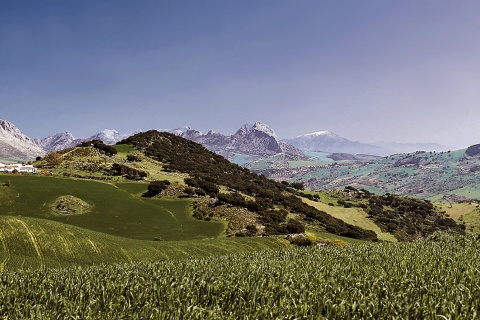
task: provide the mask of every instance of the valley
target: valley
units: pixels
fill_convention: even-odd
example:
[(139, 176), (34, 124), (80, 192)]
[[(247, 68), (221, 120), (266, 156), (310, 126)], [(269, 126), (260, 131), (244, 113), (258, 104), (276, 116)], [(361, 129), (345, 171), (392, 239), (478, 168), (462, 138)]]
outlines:
[(454, 202), (458, 200), (480, 200), (480, 177), (477, 173), (480, 167), (480, 158), (478, 154), (472, 155), (467, 155), (467, 149), (447, 152), (425, 152), (421, 151), (407, 154), (398, 154), (371, 160), (352, 160), (333, 161), (309, 162), (299, 165), (295, 162), (281, 160), (277, 161), (262, 160), (248, 165), (253, 171), (278, 181), (301, 182), (307, 189), (318, 190), (342, 188), (349, 185), (366, 189), (372, 192), (382, 194), (389, 193), (412, 196), (438, 201)]

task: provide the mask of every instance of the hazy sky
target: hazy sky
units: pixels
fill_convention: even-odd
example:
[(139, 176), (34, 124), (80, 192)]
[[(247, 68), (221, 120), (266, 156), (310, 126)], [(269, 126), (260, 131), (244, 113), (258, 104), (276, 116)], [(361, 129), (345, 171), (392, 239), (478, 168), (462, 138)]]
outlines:
[(464, 147), (480, 142), (480, 1), (314, 0), (191, 0), (153, 1), (141, 0), (83, 1), (5, 0), (0, 2), (0, 117), (10, 121), (31, 137), (41, 137), (68, 130), (76, 137), (86, 137), (107, 127), (122, 132), (188, 126), (205, 132), (210, 129), (230, 135), (245, 123), (266, 122), (282, 138), (327, 129), (349, 139), (364, 141), (435, 142), (456, 147)]

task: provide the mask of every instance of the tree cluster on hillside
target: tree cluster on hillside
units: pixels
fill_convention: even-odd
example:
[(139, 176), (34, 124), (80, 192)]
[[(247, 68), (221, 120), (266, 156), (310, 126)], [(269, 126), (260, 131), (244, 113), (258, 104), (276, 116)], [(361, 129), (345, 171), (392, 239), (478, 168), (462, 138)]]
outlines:
[(114, 163), (108, 171), (110, 175), (117, 176), (123, 176), (131, 180), (140, 180), (146, 177), (147, 177), (147, 173), (141, 170), (136, 169), (122, 164)]
[(393, 195), (388, 193), (384, 195), (376, 195), (364, 189), (359, 190), (348, 185), (344, 190), (345, 197), (337, 200), (338, 204), (347, 208), (352, 207), (359, 207), (363, 209), (367, 212), (369, 218), (379, 226), (382, 231), (391, 233), (399, 240), (413, 240), (417, 238), (423, 238), (437, 231), (444, 230), (452, 230), (464, 234), (465, 226), (456, 223), (453, 219), (443, 216), (430, 201), (408, 197)]
[(106, 145), (103, 141), (99, 140), (92, 140), (90, 141), (86, 141), (78, 145), (78, 147), (89, 147), (91, 146), (95, 148), (96, 149), (103, 151), (106, 155), (111, 156), (117, 154), (117, 150), (111, 146)]
[(476, 144), (471, 146), (466, 149), (466, 154), (469, 156), (475, 156), (480, 154), (480, 144)]
[(146, 192), (141, 196), (150, 198), (159, 194), (163, 191), (167, 189), (167, 188), (170, 184), (170, 181), (166, 180), (155, 180), (157, 181), (152, 181), (147, 188), (147, 192)]
[[(131, 144), (147, 156), (163, 163), (163, 169), (167, 171), (187, 173), (190, 177), (185, 180), (191, 193), (197, 190), (222, 202), (244, 207), (251, 211), (258, 213), (261, 221), (265, 227), (265, 234), (284, 234), (300, 226), (291, 224), (287, 218), (287, 212), (297, 213), (306, 222), (314, 221), (327, 231), (336, 234), (361, 239), (377, 240), (376, 234), (372, 231), (365, 230), (348, 224), (304, 203), (300, 198), (295, 195), (297, 191), (287, 184), (273, 181), (251, 172), (247, 169), (232, 163), (226, 159), (206, 149), (201, 145), (169, 133), (152, 130), (134, 135), (118, 143)], [(241, 199), (241, 195), (226, 196), (219, 192), (219, 186), (227, 187), (233, 194), (240, 193), (247, 195), (251, 200)], [(294, 187), (301, 188), (301, 184)]]

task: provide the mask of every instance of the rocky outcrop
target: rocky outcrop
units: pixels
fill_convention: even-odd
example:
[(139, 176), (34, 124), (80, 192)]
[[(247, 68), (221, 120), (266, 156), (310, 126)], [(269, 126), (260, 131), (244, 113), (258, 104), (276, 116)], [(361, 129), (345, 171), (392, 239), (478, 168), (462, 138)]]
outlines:
[(38, 156), (45, 156), (45, 151), (36, 144), (36, 141), (25, 135), (13, 124), (5, 120), (0, 119), (0, 157), (6, 159), (17, 161), (26, 161), (34, 159)]
[(47, 152), (58, 151), (68, 148), (74, 147), (83, 141), (82, 139), (75, 139), (70, 132), (66, 131), (66, 132), (54, 134), (40, 140), (36, 140), (38, 145)]

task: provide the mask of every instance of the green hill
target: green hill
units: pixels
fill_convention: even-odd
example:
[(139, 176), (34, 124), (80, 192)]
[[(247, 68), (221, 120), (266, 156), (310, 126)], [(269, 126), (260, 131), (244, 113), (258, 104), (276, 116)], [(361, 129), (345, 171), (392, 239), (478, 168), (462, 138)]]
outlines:
[(71, 265), (85, 265), (139, 261), (156, 261), (176, 259), (190, 257), (200, 257), (243, 252), (245, 253), (267, 248), (274, 249), (288, 248), (288, 242), (279, 238), (221, 238), (202, 240), (176, 241), (156, 241), (136, 240), (107, 234), (73, 226), (54, 221), (36, 218), (16, 216), (0, 216), (0, 272), (5, 270), (34, 269), (42, 267), (63, 267)]
[[(284, 234), (304, 231), (303, 225), (311, 226), (320, 230), (343, 236), (361, 239), (377, 240), (375, 232), (350, 225), (326, 213), (304, 203), (297, 195), (293, 185), (275, 182), (230, 162), (226, 159), (206, 149), (201, 145), (169, 133), (153, 131), (133, 135), (119, 144), (130, 144), (146, 156), (162, 164), (162, 170), (166, 172), (187, 174), (189, 178), (183, 179), (188, 187), (188, 194), (192, 196), (208, 196), (213, 200), (208, 208), (202, 207), (195, 213), (197, 217), (207, 219), (218, 218), (218, 216), (204, 215), (220, 206), (225, 210), (232, 206), (245, 209), (252, 214), (248, 217), (255, 219), (252, 223), (243, 226), (243, 234), (258, 235)], [(296, 213), (295, 218), (289, 218), (288, 213)]]
[[(0, 186), (0, 194), (2, 201), (0, 211), (1, 215), (25, 216), (50, 220), (72, 225), (95, 231), (113, 235), (136, 239), (149, 240), (159, 237), (164, 240), (178, 240), (201, 239), (221, 236), (225, 229), (225, 223), (200, 221), (192, 217), (191, 201), (187, 199), (149, 199), (136, 196), (128, 192), (141, 190), (146, 191), (148, 184), (144, 183), (105, 183), (96, 181), (80, 179), (70, 179), (58, 177), (47, 177), (36, 175), (0, 175), (0, 185), (9, 182), (9, 187)], [(71, 195), (89, 204), (91, 211), (83, 214), (58, 214), (53, 210), (57, 205), (57, 199), (66, 195)]]
[(439, 207), (427, 200), (419, 199), (388, 194), (384, 195), (375, 195), (364, 189), (359, 189), (349, 186), (342, 190), (315, 192), (308, 192), (304, 201), (348, 223), (354, 224), (366, 229), (374, 231), (381, 240), (396, 241), (409, 241), (424, 238), (437, 231), (448, 230), (464, 233), (466, 228), (465, 224), (457, 224), (458, 219), (453, 219), (445, 212), (443, 207)]

